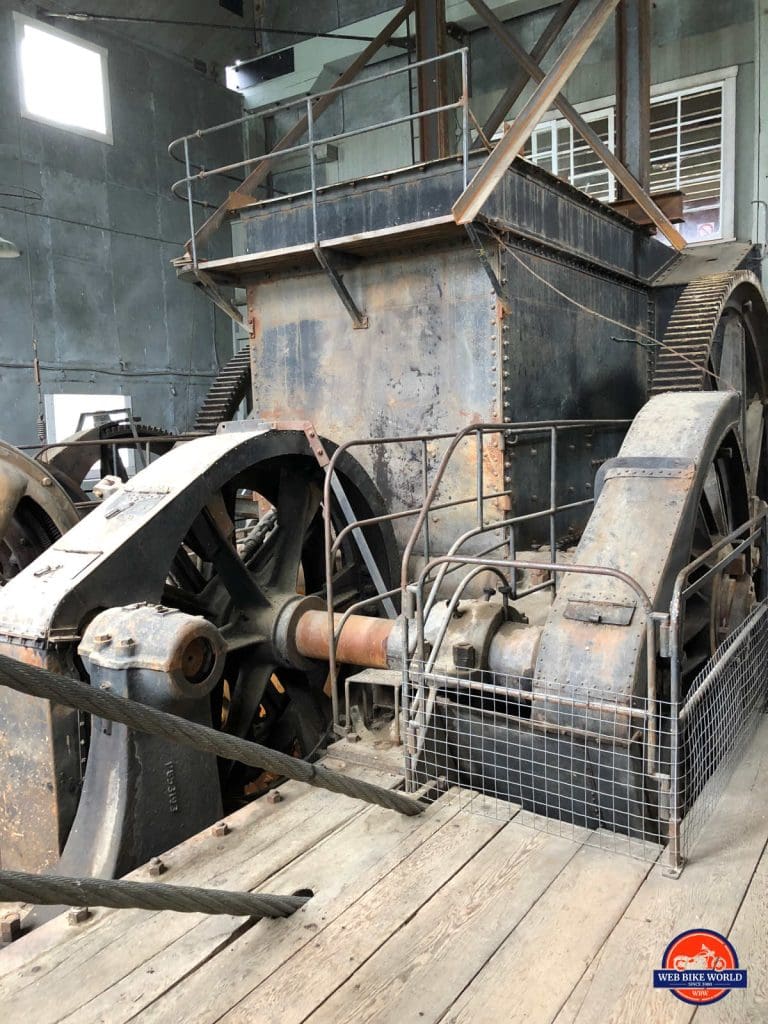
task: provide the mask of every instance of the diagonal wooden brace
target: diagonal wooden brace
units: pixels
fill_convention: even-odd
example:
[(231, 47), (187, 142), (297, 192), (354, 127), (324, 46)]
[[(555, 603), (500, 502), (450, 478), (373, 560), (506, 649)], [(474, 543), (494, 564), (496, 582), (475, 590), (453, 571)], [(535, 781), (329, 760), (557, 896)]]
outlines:
[(678, 250), (685, 247), (685, 240), (638, 182), (584, 120), (566, 98), (560, 94), (560, 90), (620, 0), (601, 0), (562, 53), (549, 72), (545, 73), (482, 0), (467, 0), (530, 76), (539, 83), (539, 87), (516, 119), (510, 131), (502, 138), (453, 207), (454, 220), (461, 225), (473, 220), (514, 159), (520, 152), (543, 114), (554, 104), (616, 178), (625, 190), (673, 246)]

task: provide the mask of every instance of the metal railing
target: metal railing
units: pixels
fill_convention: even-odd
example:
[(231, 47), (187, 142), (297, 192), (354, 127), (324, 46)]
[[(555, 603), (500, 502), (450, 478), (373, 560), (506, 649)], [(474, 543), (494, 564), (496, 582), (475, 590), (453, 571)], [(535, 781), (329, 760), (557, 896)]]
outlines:
[[(467, 187), (470, 143), (470, 125), (468, 48), (464, 47), (438, 56), (415, 62), (301, 98), (279, 104), (209, 128), (200, 129), (176, 139), (168, 147), (169, 154), (184, 165), (185, 175), (171, 185), (172, 194), (188, 203), (192, 265), (195, 271), (199, 265), (194, 211), (195, 206), (212, 207), (217, 205), (194, 197), (193, 185), (213, 179), (231, 177), (234, 172), (246, 172), (261, 164), (273, 164), (290, 155), (307, 152), (309, 159), (310, 183), (309, 192), (311, 196), (314, 246), (320, 246), (317, 211), (318, 184), (317, 179), (317, 149), (321, 146), (341, 142), (370, 132), (412, 123), (454, 111), (460, 112), (459, 147), (455, 154), (461, 158), (463, 188)], [(416, 69), (452, 60), (461, 62), (461, 93), (458, 100), (344, 131), (317, 136), (314, 106), (318, 100), (335, 99), (350, 90), (403, 75), (408, 77)], [(254, 121), (303, 108), (306, 121), (307, 141), (280, 148), (208, 169), (192, 161), (191, 146), (200, 140)]]
[[(609, 849), (656, 860), (663, 850), (664, 873), (677, 878), (703, 831), (765, 707), (768, 690), (768, 513), (762, 512), (723, 537), (678, 573), (669, 609), (655, 609), (640, 585), (628, 575), (605, 567), (452, 556), (431, 559), (408, 589), (412, 598), (406, 610), (415, 642), (412, 659), (404, 661), (402, 704), (405, 722), (405, 768), (408, 787), (416, 788), (439, 777), (468, 791), (463, 799), (471, 809), (488, 808), (476, 795), (497, 795), (493, 813)], [(639, 695), (608, 690), (598, 676), (592, 685), (571, 690), (537, 675), (514, 677), (490, 670), (446, 670), (440, 651), (451, 616), (474, 574), (492, 570), (503, 577), (516, 568), (533, 568), (555, 574), (601, 575), (620, 580), (635, 593), (643, 619), (645, 685)], [(741, 582), (744, 605), (734, 613), (734, 625), (692, 679), (684, 648), (686, 602), (732, 578)], [(467, 569), (448, 602), (442, 625), (425, 643), (429, 582), (447, 562)], [(404, 618), (404, 650), (410, 626)], [(723, 618), (732, 606), (726, 598)]]
[[(331, 637), (329, 660), (334, 727), (341, 736), (351, 731), (349, 699), (345, 696), (345, 717), (342, 725), (336, 682), (339, 676), (337, 649), (342, 630), (351, 615), (399, 597), (403, 603), (409, 601), (415, 555), (419, 549), (428, 563), (433, 556), (434, 545), (429, 517), (474, 505), (475, 526), (459, 534), (446, 553), (455, 566), (446, 563), (430, 591), (426, 611), (433, 605), (447, 576), (459, 568), (459, 552), (475, 539), (501, 530), (504, 536), (473, 554), (486, 559), (502, 548), (513, 561), (518, 549), (517, 536), (520, 528), (546, 519), (550, 561), (544, 568), (557, 562), (557, 515), (591, 507), (594, 497), (566, 502), (558, 502), (559, 462), (558, 439), (564, 434), (580, 430), (590, 435), (603, 432), (622, 434), (630, 422), (626, 420), (571, 420), (472, 424), (454, 433), (421, 434), (352, 440), (336, 448), (328, 466), (324, 486), (324, 508), (331, 509), (339, 463), (349, 452), (365, 448), (386, 451), (395, 448), (416, 448), (421, 467), (422, 502), (374, 517), (353, 520), (335, 533), (331, 516), (325, 515), (325, 553), (328, 632)], [(393, 523), (410, 519), (415, 520), (403, 552), (399, 585), (357, 602), (345, 610), (338, 622), (334, 618), (335, 603), (333, 582), (334, 568), (340, 550), (349, 537), (383, 523)], [(508, 489), (486, 491), (485, 455), (488, 438), (496, 436), (507, 446), (517, 446), (522, 439), (548, 439), (548, 502), (541, 510), (514, 516), (504, 516), (497, 508), (488, 516), (489, 503), (513, 498)], [(472, 444), (476, 464), (473, 493), (448, 500), (440, 500), (440, 490), (464, 444)], [(509, 588), (505, 598), (516, 599), (545, 589), (555, 596), (558, 572), (549, 572), (549, 578), (527, 589), (519, 590), (517, 573), (513, 567), (502, 585)], [(430, 470), (430, 448), (448, 442), (432, 473)], [(523, 571), (536, 568), (531, 562), (520, 562)]]

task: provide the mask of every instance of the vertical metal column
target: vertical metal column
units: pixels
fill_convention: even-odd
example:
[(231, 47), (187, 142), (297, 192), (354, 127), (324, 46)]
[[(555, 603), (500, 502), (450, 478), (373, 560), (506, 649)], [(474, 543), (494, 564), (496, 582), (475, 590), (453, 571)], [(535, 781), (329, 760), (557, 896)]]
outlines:
[[(616, 12), (616, 155), (644, 189), (648, 190), (650, 181), (650, 103), (651, 17), (650, 0), (621, 0)], [(628, 197), (623, 188), (617, 183), (618, 199)]]
[[(446, 34), (444, 0), (416, 0), (415, 7), (417, 61), (429, 60), (446, 52)], [(417, 71), (419, 110), (424, 111), (445, 105), (448, 101), (447, 61), (439, 61), (420, 66)], [(449, 127), (446, 112), (421, 117), (420, 122), (420, 157), (422, 161), (434, 160), (450, 155)]]

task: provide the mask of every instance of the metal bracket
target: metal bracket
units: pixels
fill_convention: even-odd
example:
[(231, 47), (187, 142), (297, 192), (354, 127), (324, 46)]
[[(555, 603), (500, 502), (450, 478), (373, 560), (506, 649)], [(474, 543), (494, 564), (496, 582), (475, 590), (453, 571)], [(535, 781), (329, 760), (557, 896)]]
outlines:
[(563, 618), (590, 623), (626, 626), (631, 623), (636, 607), (636, 602), (630, 604), (617, 602), (595, 601), (587, 601), (571, 599), (567, 603)]
[(192, 270), (198, 285), (205, 293), (213, 303), (242, 328), (249, 330), (242, 314), (221, 292), (216, 284), (210, 276), (198, 267)]
[(473, 223), (466, 223), (464, 227), (480, 262), (503, 309), (505, 314), (511, 314), (512, 310), (511, 302), (504, 291), (497, 275), (492, 266), (488, 255), (484, 247), (479, 233)]
[(657, 613), (656, 619), (657, 631), (657, 647), (658, 653), (661, 658), (669, 659), (671, 655), (670, 620), (670, 614)]
[(354, 329), (367, 329), (369, 325), (369, 317), (360, 311), (344, 283), (342, 277), (332, 265), (322, 247), (318, 243), (314, 247), (314, 253), (320, 265), (328, 277), (330, 282), (350, 316), (352, 320)]

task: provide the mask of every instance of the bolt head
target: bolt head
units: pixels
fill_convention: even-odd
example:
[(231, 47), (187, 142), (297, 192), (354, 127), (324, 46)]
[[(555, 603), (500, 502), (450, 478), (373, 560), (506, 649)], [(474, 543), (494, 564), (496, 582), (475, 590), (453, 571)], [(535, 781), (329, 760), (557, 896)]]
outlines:
[(47, 487), (52, 487), (52, 479), (48, 476), (44, 476), (41, 480), (42, 486)]
[(74, 907), (69, 910), (67, 916), (68, 925), (72, 926), (77, 925), (89, 919), (91, 915), (91, 910), (87, 907)]
[(21, 936), (21, 922), (20, 915), (15, 913), (10, 913), (0, 918), (0, 941), (6, 943), (14, 941)]
[(149, 873), (151, 877), (158, 877), (167, 871), (167, 867), (161, 859), (156, 857), (151, 860), (149, 866)]
[(211, 834), (216, 837), (222, 837), (227, 835), (230, 831), (229, 825), (225, 822), (218, 822), (211, 827)]
[(278, 789), (274, 789), (276, 790), (272, 790), (268, 793), (266, 798), (268, 802), (274, 804), (282, 802), (284, 798), (282, 794)]
[(355, 743), (359, 742), (361, 738), (358, 734), (353, 732), (348, 734), (346, 738), (347, 742), (351, 743)]
[(452, 652), (453, 663), (456, 668), (471, 669), (476, 667), (477, 655), (476, 649), (473, 644), (466, 642), (458, 642), (453, 645)]

